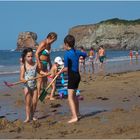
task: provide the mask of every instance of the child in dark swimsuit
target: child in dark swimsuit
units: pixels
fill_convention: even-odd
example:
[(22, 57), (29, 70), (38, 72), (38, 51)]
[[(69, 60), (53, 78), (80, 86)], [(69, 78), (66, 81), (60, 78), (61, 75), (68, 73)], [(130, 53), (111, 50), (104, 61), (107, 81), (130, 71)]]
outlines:
[(83, 56), (84, 58), (88, 55), (84, 52), (80, 52), (82, 51), (77, 50), (74, 48), (75, 44), (75, 40), (74, 36), (70, 35), (67, 35), (64, 39), (64, 48), (66, 51), (64, 57), (64, 69), (61, 71), (57, 73), (60, 74), (64, 72), (68, 72), (68, 99), (70, 108), (72, 115), (71, 119), (67, 122), (69, 123), (73, 123), (78, 121), (78, 114), (80, 114), (79, 109), (79, 101), (76, 95), (76, 91), (78, 88), (80, 81), (81, 77), (80, 79), (79, 66), (79, 60), (80, 56)]

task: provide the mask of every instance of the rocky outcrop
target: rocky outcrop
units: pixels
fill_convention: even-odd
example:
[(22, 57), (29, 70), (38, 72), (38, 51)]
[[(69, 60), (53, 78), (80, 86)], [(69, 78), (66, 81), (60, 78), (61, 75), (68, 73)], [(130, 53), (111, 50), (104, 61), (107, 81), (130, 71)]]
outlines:
[(92, 46), (93, 47), (96, 49), (101, 45), (102, 45), (107, 49), (120, 49), (140, 49), (140, 19), (136, 20), (132, 20), (130, 21), (126, 20), (122, 20), (115, 18), (116, 19), (112, 19), (104, 21), (103, 21), (97, 24), (85, 25), (76, 26), (72, 28), (69, 30), (69, 34), (75, 36), (76, 40), (76, 46), (82, 46), (88, 49), (89, 48)]
[(34, 49), (36, 49), (37, 45), (38, 45), (37, 40), (37, 34), (33, 32), (22, 32), (20, 33), (19, 33), (17, 42), (17, 46), (16, 50), (23, 50), (25, 48), (30, 47)]

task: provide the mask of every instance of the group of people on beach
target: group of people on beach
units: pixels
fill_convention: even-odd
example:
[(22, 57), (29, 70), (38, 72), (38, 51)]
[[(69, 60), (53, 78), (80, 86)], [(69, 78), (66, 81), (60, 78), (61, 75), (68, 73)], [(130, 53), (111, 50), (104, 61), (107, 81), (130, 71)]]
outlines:
[(139, 53), (138, 50), (134, 51), (131, 49), (130, 48), (129, 54), (130, 60), (131, 62), (133, 58), (135, 55), (136, 60), (138, 60)]
[[(85, 59), (87, 55), (86, 53), (75, 49), (75, 40), (74, 36), (70, 35), (67, 35), (64, 39), (64, 50), (66, 50), (64, 57), (64, 62), (63, 62), (61, 57), (56, 57), (52, 66), (51, 62), (50, 53), (52, 43), (56, 41), (57, 39), (57, 34), (54, 32), (50, 32), (45, 39), (41, 42), (37, 48), (35, 55), (36, 62), (34, 62), (34, 57), (32, 48), (27, 48), (23, 50), (21, 59), (20, 76), (20, 80), (24, 82), (24, 88), (26, 112), (26, 118), (24, 122), (29, 122), (32, 120), (37, 120), (37, 119), (34, 114), (37, 106), (38, 99), (41, 93), (41, 89), (46, 86), (47, 82), (51, 82), (56, 75), (59, 75), (64, 72), (67, 72), (68, 76), (68, 87), (67, 85), (68, 91), (68, 97), (69, 105), (72, 115), (71, 119), (67, 122), (70, 123), (77, 122), (78, 120), (78, 115), (80, 114), (79, 109), (79, 102), (77, 97), (76, 96), (76, 91), (78, 88), (80, 82), (79, 63), (79, 59), (81, 56)], [(55, 83), (52, 83), (52, 88), (50, 96), (48, 97), (51, 101), (55, 99), (53, 96), (55, 91)], [(59, 71), (58, 72), (58, 68), (60, 65), (64, 65), (64, 66), (63, 70)], [(30, 80), (28, 80), (35, 77), (38, 76), (38, 79)], [(49, 70), (48, 68), (49, 65)]]
[(103, 45), (100, 45), (98, 50), (94, 50), (94, 49), (95, 48), (91, 47), (88, 53), (86, 51), (82, 45), (80, 48), (81, 52), (83, 52), (87, 53), (87, 57), (85, 58), (82, 57), (82, 55), (79, 59), (79, 70), (81, 74), (83, 72), (85, 74), (87, 70), (88, 72), (88, 73), (93, 75), (94, 73), (94, 64), (97, 63), (99, 64), (99, 69), (102, 70), (103, 68), (103, 64), (106, 57), (105, 49), (104, 49)]

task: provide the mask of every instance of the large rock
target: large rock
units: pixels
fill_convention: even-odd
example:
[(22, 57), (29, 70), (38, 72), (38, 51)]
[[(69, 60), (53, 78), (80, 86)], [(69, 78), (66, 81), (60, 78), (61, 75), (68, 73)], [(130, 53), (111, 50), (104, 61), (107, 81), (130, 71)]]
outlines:
[(97, 48), (101, 45), (102, 45), (107, 49), (140, 49), (140, 19), (132, 21), (125, 20), (121, 20), (116, 18), (115, 19), (107, 20), (108, 21), (103, 21), (97, 24), (85, 25), (76, 26), (72, 28), (69, 30), (69, 34), (75, 36), (76, 40), (76, 46), (82, 46), (88, 49), (89, 48), (92, 46), (93, 47), (96, 49)]
[(33, 32), (22, 32), (20, 33), (19, 33), (17, 42), (17, 46), (16, 50), (23, 50), (25, 48), (30, 47), (34, 49), (36, 49), (37, 45), (38, 47), (37, 38), (37, 34)]

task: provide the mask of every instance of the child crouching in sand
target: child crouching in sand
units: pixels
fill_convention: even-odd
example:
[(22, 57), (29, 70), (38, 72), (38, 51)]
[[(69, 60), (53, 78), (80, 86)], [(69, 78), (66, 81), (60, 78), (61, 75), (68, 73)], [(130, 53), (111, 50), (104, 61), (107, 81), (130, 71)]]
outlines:
[[(50, 71), (49, 73), (48, 71), (48, 76), (49, 74), (48, 78), (48, 82), (50, 83), (56, 75), (58, 71), (58, 67), (64, 64), (61, 58), (62, 57), (57, 56), (59, 57), (57, 57), (54, 59), (54, 63)], [(50, 95), (51, 96), (47, 96), (47, 98), (49, 98), (51, 100), (55, 100), (54, 95), (54, 93), (56, 89), (55, 82), (53, 82), (51, 86), (52, 88)]]
[[(22, 63), (23, 63), (20, 68), (20, 80), (23, 81), (24, 81), (24, 92), (25, 96), (26, 112), (26, 118), (24, 122), (29, 122), (30, 120), (34, 120), (34, 121), (38, 119), (35, 116), (34, 118), (34, 113), (36, 109), (38, 99), (37, 86), (36, 80), (32, 80), (26, 81), (27, 80), (31, 78), (32, 78), (36, 77), (38, 69), (37, 71), (37, 65), (33, 60), (33, 52), (32, 48), (28, 48), (24, 50), (23, 49), (22, 56)], [(45, 74), (45, 75), (47, 74), (43, 72), (41, 71), (40, 70), (40, 74)]]

